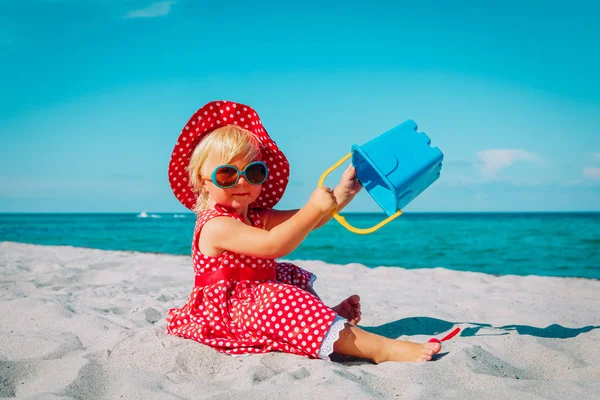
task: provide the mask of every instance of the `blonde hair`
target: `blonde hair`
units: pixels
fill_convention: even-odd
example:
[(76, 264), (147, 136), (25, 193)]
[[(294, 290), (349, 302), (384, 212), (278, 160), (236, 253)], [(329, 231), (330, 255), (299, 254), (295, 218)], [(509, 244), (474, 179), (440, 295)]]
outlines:
[(216, 129), (203, 138), (193, 151), (188, 167), (189, 179), (193, 191), (199, 195), (193, 210), (197, 214), (208, 207), (208, 193), (202, 189), (202, 167), (206, 161), (209, 155), (215, 155), (224, 163), (230, 162), (233, 158), (242, 156), (244, 160), (249, 162), (258, 159), (261, 155), (261, 144), (251, 132), (235, 125), (229, 125)]

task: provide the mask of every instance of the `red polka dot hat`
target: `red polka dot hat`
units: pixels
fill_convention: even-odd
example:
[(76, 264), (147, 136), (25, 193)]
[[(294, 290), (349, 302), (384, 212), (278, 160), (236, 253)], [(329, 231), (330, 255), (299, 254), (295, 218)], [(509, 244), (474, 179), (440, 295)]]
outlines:
[(263, 184), (261, 192), (256, 201), (249, 206), (253, 207), (271, 208), (282, 198), (289, 179), (289, 164), (287, 159), (265, 130), (256, 111), (249, 106), (228, 101), (212, 101), (195, 112), (183, 129), (176, 143), (171, 156), (168, 173), (171, 187), (177, 199), (188, 209), (193, 210), (197, 199), (197, 194), (192, 191), (187, 168), (194, 149), (203, 137), (216, 129), (229, 125), (236, 125), (250, 131), (263, 146), (262, 151), (263, 161), (267, 164), (269, 171), (267, 181)]

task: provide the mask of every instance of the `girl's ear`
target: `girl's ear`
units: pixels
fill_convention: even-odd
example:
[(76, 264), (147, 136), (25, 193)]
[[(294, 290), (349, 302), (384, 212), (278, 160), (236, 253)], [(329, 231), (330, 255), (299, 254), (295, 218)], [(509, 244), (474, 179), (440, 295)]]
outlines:
[(206, 186), (205, 186), (206, 184), (204, 178), (203, 170), (203, 166), (201, 166), (196, 172), (197, 178), (200, 182), (202, 191), (203, 190), (205, 190)]

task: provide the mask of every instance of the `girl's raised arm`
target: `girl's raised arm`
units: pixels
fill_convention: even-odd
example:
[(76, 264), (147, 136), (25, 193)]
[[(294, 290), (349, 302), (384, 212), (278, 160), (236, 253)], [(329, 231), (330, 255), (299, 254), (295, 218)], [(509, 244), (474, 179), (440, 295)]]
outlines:
[(203, 226), (199, 241), (199, 247), (208, 253), (213, 252), (218, 253), (226, 250), (237, 253), (251, 256), (267, 258), (277, 258), (287, 255), (297, 247), (320, 221), (336, 207), (335, 197), (329, 189), (322, 187), (316, 189), (307, 204), (283, 222), (269, 230), (264, 230), (248, 226), (240, 221), (227, 217), (217, 217), (210, 220)]

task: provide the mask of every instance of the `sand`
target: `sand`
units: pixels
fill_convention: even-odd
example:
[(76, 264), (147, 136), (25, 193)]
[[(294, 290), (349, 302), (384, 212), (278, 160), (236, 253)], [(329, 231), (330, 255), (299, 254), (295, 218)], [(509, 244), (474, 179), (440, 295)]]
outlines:
[(366, 361), (333, 356), (333, 363), (280, 353), (234, 357), (224, 355), (195, 342), (167, 335), (165, 317), (168, 309), (185, 304), (192, 282), (191, 258), (184, 256), (97, 250), (59, 246), (42, 246), (4, 242), (0, 246), (0, 397), (59, 399), (65, 398), (88, 399), (342, 399), (403, 398), (496, 399), (600, 399), (600, 280), (489, 275), (441, 269), (369, 268), (356, 264), (342, 266), (316, 261), (298, 261), (297, 264), (318, 274), (315, 289), (327, 304), (334, 305), (352, 293), (358, 293), (362, 299), (363, 318), (359, 326), (389, 337), (418, 341), (441, 336), (457, 325), (463, 329), (460, 335), (445, 343), (441, 355), (429, 363), (385, 363), (376, 365)]

